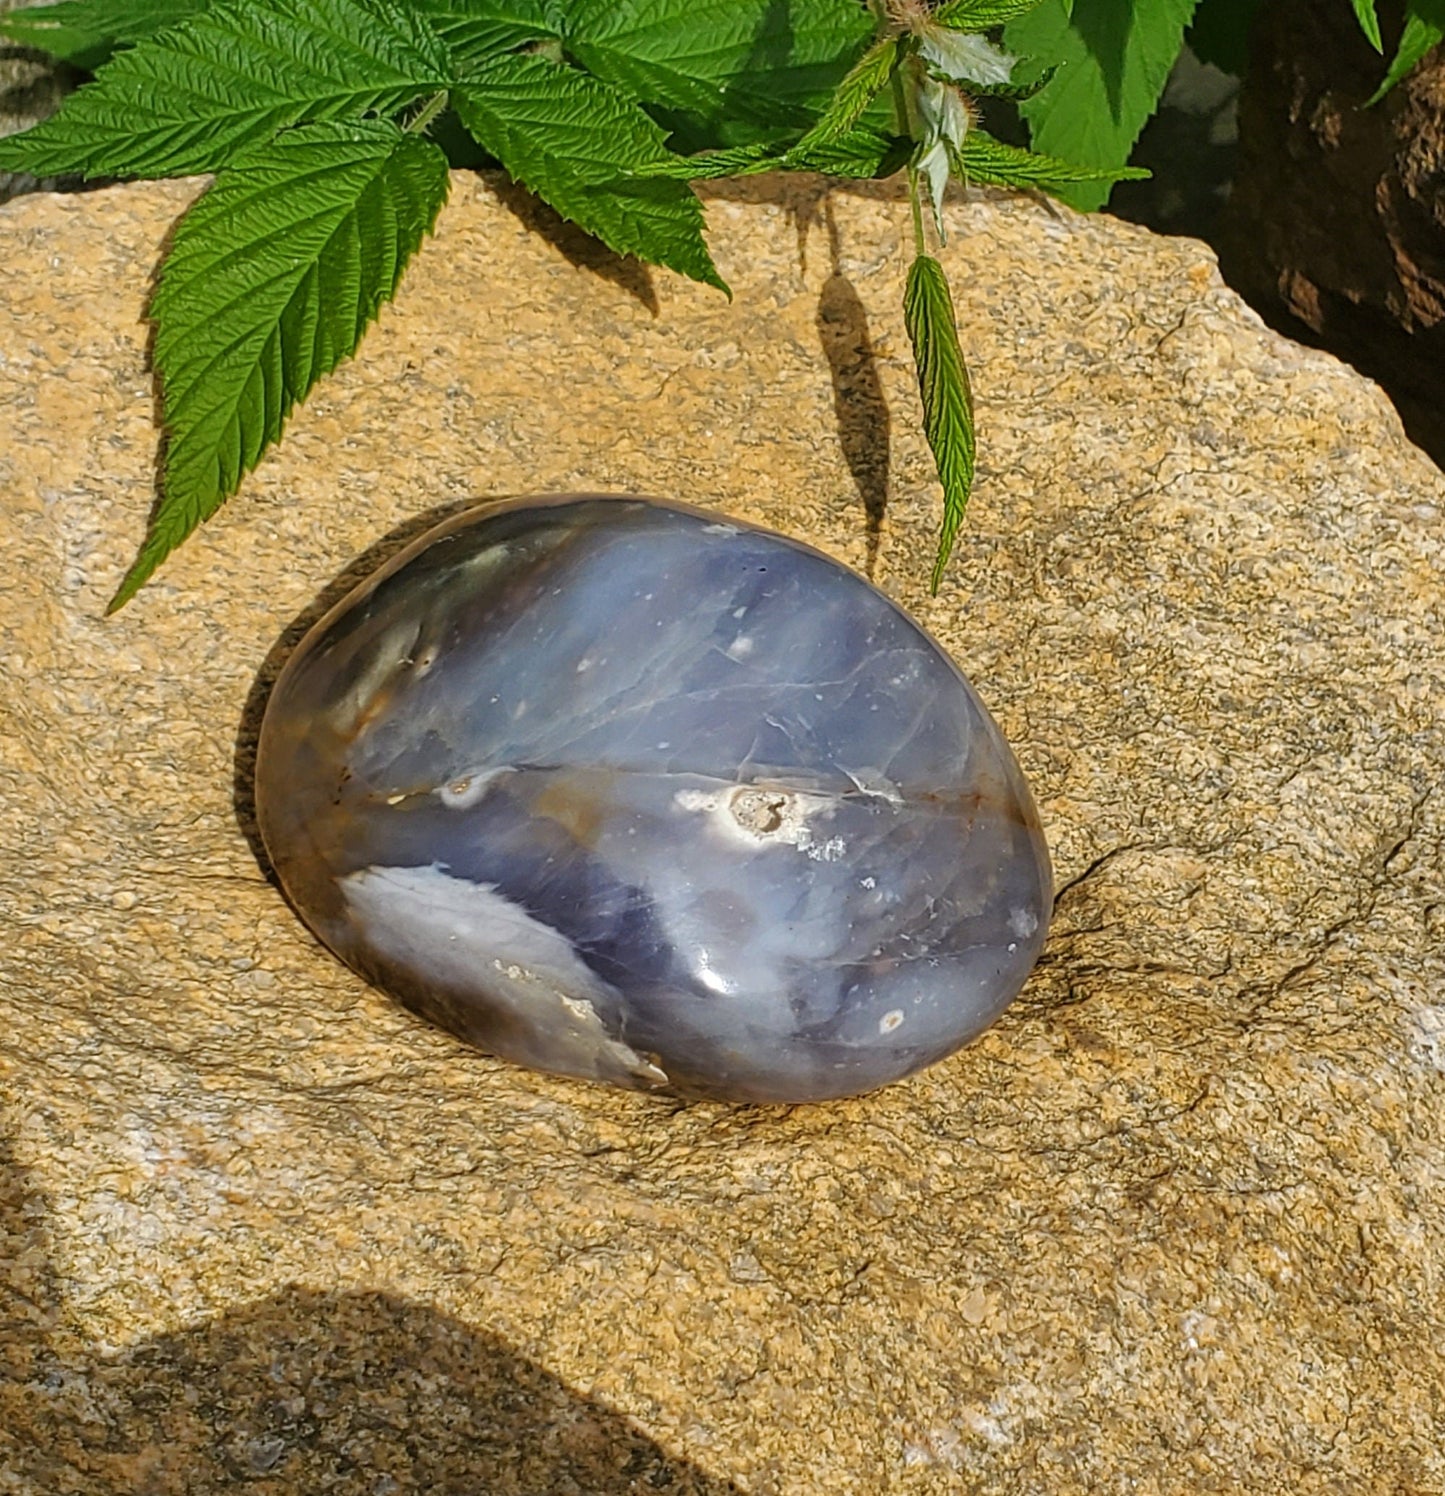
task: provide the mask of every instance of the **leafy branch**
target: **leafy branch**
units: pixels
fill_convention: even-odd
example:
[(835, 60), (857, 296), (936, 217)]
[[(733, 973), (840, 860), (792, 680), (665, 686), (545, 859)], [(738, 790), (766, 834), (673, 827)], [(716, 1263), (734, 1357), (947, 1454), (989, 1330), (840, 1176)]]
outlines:
[[(318, 379), (353, 353), (446, 200), (448, 159), (436, 139), (465, 139), (569, 219), (610, 246), (727, 291), (708, 251), (694, 180), (775, 170), (880, 178), (906, 168), (916, 244), (903, 307), (945, 505), (932, 584), (937, 589), (973, 485), (976, 442), (972, 398), (949, 290), (929, 239), (944, 239), (943, 199), (949, 179), (1056, 194), (1084, 208), (1102, 204), (1115, 180), (1142, 175), (1125, 164), (1202, 0), (836, 0), (57, 0), (0, 17), (0, 33), (96, 72), (53, 119), (0, 143), (0, 170), (119, 178), (215, 174), (177, 231), (150, 308), (167, 440), (162, 488), (146, 540), (110, 606), (128, 601), (167, 555), (234, 492)], [(1406, 0), (1404, 30), (1376, 100), (1445, 37), (1445, 0)], [(1017, 99), (1035, 149), (1007, 145), (978, 127), (979, 98)], [(1383, 50), (1375, 0), (1350, 0), (1366, 38)]]
[(919, 371), (925, 428), (944, 488), (944, 514), (933, 580), (937, 588), (973, 484), (975, 436), (971, 395), (948, 288), (924, 227), (941, 241), (948, 178), (1049, 190), (1131, 172), (1070, 165), (996, 142), (976, 127), (975, 96), (1000, 92), (1023, 97), (1048, 78), (1017, 85), (1014, 59), (988, 34), (1027, 11), (1034, 0), (879, 0), (871, 14), (854, 0), (169, 0), (63, 0), (9, 15), (2, 29), (96, 71), (56, 117), (0, 144), (0, 169), (126, 179), (212, 173), (213, 181), (179, 225), (150, 307), (167, 442), (161, 492), (146, 539), (110, 606), (129, 600), (167, 555), (235, 491), (318, 380), (351, 355), (435, 221), (448, 193), (447, 155), (431, 135), (444, 118), (557, 211), (622, 254), (631, 254), (726, 291), (708, 250), (693, 179), (774, 169), (876, 177), (907, 168), (918, 245), (903, 308)]

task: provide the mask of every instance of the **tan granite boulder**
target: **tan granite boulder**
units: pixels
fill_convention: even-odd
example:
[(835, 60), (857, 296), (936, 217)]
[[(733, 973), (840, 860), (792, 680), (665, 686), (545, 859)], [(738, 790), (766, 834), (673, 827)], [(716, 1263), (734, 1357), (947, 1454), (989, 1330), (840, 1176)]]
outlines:
[[(941, 596), (925, 593), (938, 507), (899, 310), (908, 220), (892, 195), (762, 183), (709, 205), (718, 258), (736, 299), (593, 256), (484, 180), (459, 175), (438, 232), (356, 359), (325, 384), (237, 499), (116, 619), (101, 614), (144, 529), (157, 451), (142, 313), (159, 243), (196, 189), (185, 182), (16, 201), (0, 212), (0, 535), (0, 1490), (28, 1493), (688, 1493), (1437, 1492), (1445, 1487), (1445, 872), (1441, 851), (1445, 740), (1445, 486), (1371, 384), (1267, 332), (1220, 283), (1203, 247), (1017, 200), (954, 202), (947, 259), (981, 403), (980, 489)], [(257, 864), (248, 784), (259, 706), (287, 648), (357, 567), (467, 497), (582, 487), (680, 496), (800, 534), (875, 575), (947, 643), (986, 696), (1034, 779), (1061, 887), (1049, 950), (1020, 1002), (982, 1040), (927, 1074), (861, 1101), (785, 1111), (684, 1106), (527, 1074), (466, 1049), (367, 988), (314, 943)]]

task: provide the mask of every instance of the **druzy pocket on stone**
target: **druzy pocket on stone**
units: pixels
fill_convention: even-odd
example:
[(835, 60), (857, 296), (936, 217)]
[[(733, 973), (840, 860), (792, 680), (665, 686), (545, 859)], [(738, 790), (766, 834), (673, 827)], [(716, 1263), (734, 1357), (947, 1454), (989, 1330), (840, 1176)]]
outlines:
[(588, 497), (492, 505), (435, 528), (350, 595), (309, 633), (278, 679), (263, 721), (255, 791), (263, 837), (285, 889), (308, 924), (348, 963), (422, 1014), (492, 1052), (536, 1069), (688, 1095), (757, 1102), (805, 1102), (865, 1092), (940, 1060), (992, 1022), (1018, 991), (1041, 949), (1051, 898), (1048, 855), (1029, 793), (1007, 744), (955, 664), (900, 608), (858, 576), (803, 544), (687, 507), (642, 500)]

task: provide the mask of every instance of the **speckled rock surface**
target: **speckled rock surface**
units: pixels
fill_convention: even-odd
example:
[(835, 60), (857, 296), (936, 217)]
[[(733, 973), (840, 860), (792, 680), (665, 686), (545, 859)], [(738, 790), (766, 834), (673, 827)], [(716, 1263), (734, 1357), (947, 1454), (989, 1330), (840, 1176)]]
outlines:
[[(925, 596), (936, 504), (898, 309), (907, 216), (894, 200), (764, 183), (710, 205), (719, 260), (737, 299), (561, 251), (475, 179), (459, 177), (436, 236), (383, 320), (228, 509), (116, 620), (100, 613), (142, 533), (156, 451), (142, 309), (157, 246), (195, 188), (186, 183), (15, 201), (0, 216), (7, 252), (0, 302), (0, 488), (7, 559), (0, 575), (0, 1231), (0, 1488), (8, 1492), (746, 1492), (751, 1493), (1445, 1490), (1445, 904), (1440, 785), (1445, 779), (1445, 489), (1373, 386), (1259, 328), (1196, 245), (1009, 201), (954, 203), (948, 256), (983, 419), (981, 487), (942, 596)], [(924, 1075), (863, 1100), (791, 1111), (678, 1105), (535, 1076), (475, 1054), (364, 987), (313, 942), (256, 863), (248, 783), (260, 702), (287, 649), (348, 578), (469, 497), (559, 488), (650, 491), (721, 506), (866, 566), (952, 648), (1009, 734), (1037, 790), (1061, 888), (1049, 949), (1019, 1003), (977, 1043)]]

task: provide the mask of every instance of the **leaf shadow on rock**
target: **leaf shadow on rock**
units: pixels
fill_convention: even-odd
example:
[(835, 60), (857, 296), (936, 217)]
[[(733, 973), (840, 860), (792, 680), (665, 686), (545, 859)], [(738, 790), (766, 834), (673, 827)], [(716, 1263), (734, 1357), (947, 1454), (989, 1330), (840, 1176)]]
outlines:
[(815, 320), (832, 381), (835, 417), (841, 448), (864, 508), (867, 537), (866, 570), (874, 578), (888, 500), (891, 444), (891, 416), (881, 383), (864, 304), (843, 271), (838, 229), (830, 201), (824, 200), (823, 215), (828, 234), (832, 272), (820, 293)]
[(539, 235), (556, 249), (575, 267), (588, 270), (632, 296), (654, 317), (659, 316), (660, 306), (649, 266), (633, 257), (619, 255), (582, 229), (564, 219), (548, 205), (502, 173), (488, 172), (485, 178), (488, 187), (498, 202), (512, 213), (526, 229)]
[(793, 215), (801, 272), (807, 274), (809, 233), (820, 226), (826, 234), (831, 272), (820, 293), (815, 323), (832, 382), (834, 412), (841, 449), (864, 509), (867, 548), (865, 565), (868, 576), (874, 578), (889, 494), (892, 425), (864, 303), (844, 271), (841, 239), (832, 202), (835, 191), (890, 200), (900, 197), (896, 183), (863, 181), (842, 186), (825, 178), (759, 176), (705, 183), (704, 196), (736, 201), (781, 203)]
[(118, 1352), (87, 1346), (71, 1332), (55, 1333), (64, 1316), (45, 1245), (45, 1205), (4, 1139), (0, 1137), (0, 1470), (23, 1491), (84, 1491), (95, 1496), (196, 1496), (245, 1488), (269, 1496), (302, 1496), (322, 1489), (343, 1496), (397, 1496), (409, 1492), (454, 1496), (636, 1496), (741, 1496), (737, 1487), (669, 1454), (622, 1414), (579, 1393), (497, 1339), (427, 1305), (382, 1291), (324, 1292), (289, 1286), (208, 1322), (140, 1341)]

